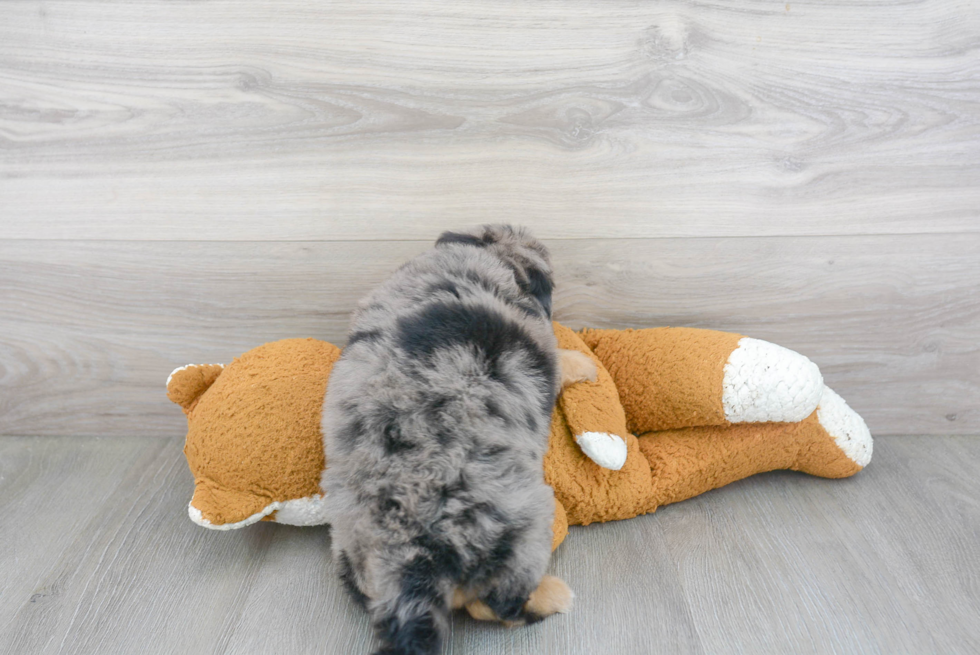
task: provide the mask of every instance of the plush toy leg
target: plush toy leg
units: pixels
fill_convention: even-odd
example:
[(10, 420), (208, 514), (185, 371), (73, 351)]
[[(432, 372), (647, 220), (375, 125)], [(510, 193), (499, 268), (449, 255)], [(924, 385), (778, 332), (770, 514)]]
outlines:
[(735, 424), (728, 427), (695, 427), (648, 433), (638, 438), (640, 449), (650, 464), (654, 488), (648, 512), (659, 506), (683, 500), (760, 472), (789, 469), (829, 478), (847, 477), (858, 472), (871, 460), (872, 438), (863, 420), (833, 391), (826, 388), (817, 410), (800, 423)]
[(568, 328), (554, 323), (555, 334), (562, 353), (562, 378), (574, 383), (564, 387), (558, 402), (575, 442), (586, 456), (602, 468), (617, 471), (623, 468), (627, 458), (629, 433), (624, 412), (617, 390), (609, 373), (600, 365), (599, 361), (578, 335)]
[[(648, 505), (652, 486), (650, 467), (640, 450), (637, 438), (628, 432), (625, 444), (627, 456), (621, 470), (609, 470), (598, 465), (585, 454), (576, 441), (573, 433), (560, 410), (556, 409), (553, 415), (548, 449), (544, 461), (544, 479), (555, 491), (555, 495), (565, 513), (567, 525), (585, 525), (592, 523), (630, 518), (642, 513)], [(561, 511), (556, 508), (556, 522)]]
[(823, 380), (818, 368), (804, 356), (771, 343), (724, 332), (687, 328), (655, 328), (638, 330), (584, 330), (580, 335), (611, 375), (626, 414), (628, 428), (635, 433), (695, 426), (717, 426), (746, 422), (798, 422), (814, 411), (823, 390)]

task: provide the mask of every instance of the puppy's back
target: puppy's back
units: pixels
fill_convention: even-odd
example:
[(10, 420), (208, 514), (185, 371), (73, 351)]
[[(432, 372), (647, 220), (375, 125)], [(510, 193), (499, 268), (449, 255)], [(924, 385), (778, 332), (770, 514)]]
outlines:
[[(392, 652), (429, 652), (438, 647), (453, 590), (462, 586), (498, 605), (500, 615), (517, 613), (543, 573), (550, 549), (553, 494), (543, 481), (542, 464), (551, 412), (557, 388), (556, 347), (550, 324), (550, 271), (545, 250), (514, 251), (452, 240), (406, 264), (361, 303), (353, 321), (347, 349), (331, 375), (323, 425), (329, 464), (323, 484), (331, 498), (334, 547), (349, 583), (364, 595), (384, 640), (417, 649)], [(544, 275), (547, 299), (534, 294)]]

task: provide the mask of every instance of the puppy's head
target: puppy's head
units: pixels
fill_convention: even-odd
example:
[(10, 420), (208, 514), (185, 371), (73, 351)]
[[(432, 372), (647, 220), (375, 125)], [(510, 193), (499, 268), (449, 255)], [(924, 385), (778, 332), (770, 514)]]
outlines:
[(459, 232), (444, 232), (436, 242), (436, 247), (469, 246), (486, 249), (494, 254), (513, 270), (516, 282), (525, 293), (539, 302), (550, 320), (551, 316), (553, 280), (549, 252), (543, 244), (531, 235), (527, 228), (498, 224), (490, 224)]

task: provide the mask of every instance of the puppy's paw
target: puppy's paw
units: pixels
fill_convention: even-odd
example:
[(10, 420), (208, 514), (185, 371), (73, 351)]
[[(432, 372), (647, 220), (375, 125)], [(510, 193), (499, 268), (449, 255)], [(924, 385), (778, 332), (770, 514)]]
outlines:
[(537, 588), (531, 594), (525, 606), (525, 612), (532, 616), (542, 618), (558, 613), (567, 613), (571, 609), (574, 596), (573, 592), (564, 581), (559, 578), (545, 575)]
[(494, 611), (487, 604), (480, 600), (472, 600), (464, 605), (472, 618), (482, 621), (500, 621), (504, 626), (511, 628), (539, 621), (556, 613), (567, 613), (571, 608), (574, 594), (564, 581), (554, 576), (544, 576), (538, 586), (530, 595), (523, 607), (523, 616), (515, 620), (501, 620)]
[(474, 600), (465, 605), (467, 611), (473, 619), (483, 621), (497, 621), (499, 620), (494, 611), (481, 600)]
[(560, 357), (559, 361), (561, 373), (561, 385), (563, 388), (574, 383), (585, 381), (595, 382), (597, 378), (597, 367), (594, 361), (584, 353), (574, 350), (560, 349), (559, 352)]

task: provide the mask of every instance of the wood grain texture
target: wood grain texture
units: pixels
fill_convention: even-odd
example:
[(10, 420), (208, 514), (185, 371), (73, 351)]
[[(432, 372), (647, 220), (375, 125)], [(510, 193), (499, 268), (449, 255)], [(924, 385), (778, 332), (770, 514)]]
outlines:
[[(878, 439), (872, 465), (852, 479), (827, 480), (786, 472), (756, 476), (633, 520), (573, 528), (549, 567), (577, 592), (574, 609), (530, 627), (510, 630), (456, 616), (443, 654), (561, 655), (795, 653), (965, 653), (980, 650), (980, 566), (976, 546), (980, 532), (980, 486), (974, 473), (980, 461), (980, 438), (920, 436)], [(329, 554), (329, 530), (262, 524), (224, 534), (200, 529), (185, 516), (192, 485), (177, 439), (10, 438), (0, 439), (0, 508), (5, 516), (0, 565), (5, 572), (0, 600), (0, 654), (259, 653), (367, 653), (376, 645), (365, 615), (344, 593)]]
[(382, 1), (244, 3), (239, 1), (118, 3), (17, 0), (5, 3), (0, 39), (0, 238), (211, 240), (425, 239), (446, 226), (500, 220), (529, 224), (548, 238), (866, 234), (980, 231), (980, 12), (972, 2), (880, 0), (847, 3), (638, 1), (578, 2)]
[[(181, 435), (187, 428), (182, 413), (165, 398), (164, 381), (171, 370), (186, 363), (223, 363), (264, 342), (282, 338), (312, 336), (343, 345), (350, 313), (358, 299), (401, 263), (429, 246), (420, 242), (280, 243), (0, 242), (0, 305), (9, 310), (0, 315), (0, 434)], [(560, 241), (551, 243), (559, 283), (555, 298), (555, 318), (573, 327), (616, 327), (689, 326), (727, 330), (769, 340), (806, 354), (820, 366), (828, 383), (862, 414), (875, 434), (976, 433), (980, 428), (980, 280), (977, 270), (980, 235), (916, 236)]]

